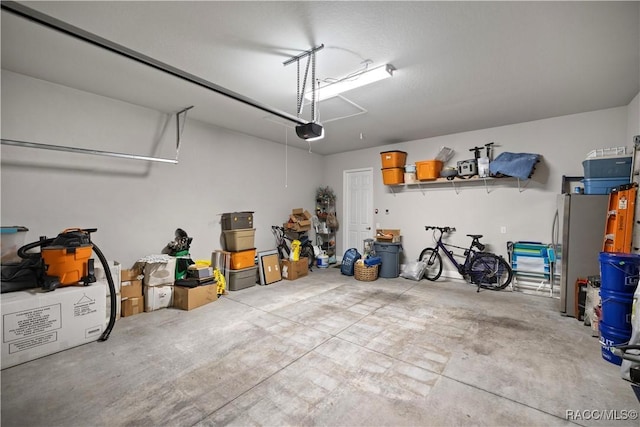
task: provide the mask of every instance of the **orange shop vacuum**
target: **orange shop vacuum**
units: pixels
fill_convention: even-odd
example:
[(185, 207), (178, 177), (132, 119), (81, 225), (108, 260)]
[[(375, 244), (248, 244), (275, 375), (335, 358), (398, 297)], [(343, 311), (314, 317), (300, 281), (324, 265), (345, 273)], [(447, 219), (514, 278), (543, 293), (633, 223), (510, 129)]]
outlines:
[[(60, 233), (56, 238), (41, 237), (39, 241), (27, 244), (18, 249), (18, 255), (23, 259), (32, 261), (35, 265), (37, 283), (44, 291), (52, 291), (59, 287), (82, 284), (87, 287), (96, 281), (94, 266), (94, 261), (91, 257), (94, 250), (104, 269), (108, 284), (111, 298), (110, 317), (109, 323), (99, 341), (107, 340), (116, 321), (116, 290), (107, 260), (97, 246), (91, 242), (90, 233), (97, 231), (95, 228), (91, 229), (69, 228)], [(27, 252), (40, 246), (40, 252)]]

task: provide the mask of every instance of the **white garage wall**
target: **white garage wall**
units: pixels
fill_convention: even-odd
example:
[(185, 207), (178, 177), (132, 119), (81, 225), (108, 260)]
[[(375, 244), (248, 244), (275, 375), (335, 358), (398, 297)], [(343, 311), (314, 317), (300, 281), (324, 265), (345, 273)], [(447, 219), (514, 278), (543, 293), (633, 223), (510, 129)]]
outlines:
[[(424, 246), (431, 246), (431, 235), (424, 230), (425, 225), (455, 226), (458, 231), (449, 241), (465, 247), (469, 240), (466, 234), (484, 234), (483, 241), (500, 254), (507, 255), (507, 241), (537, 241), (550, 243), (552, 222), (556, 204), (556, 195), (560, 192), (562, 175), (581, 176), (583, 172), (581, 162), (591, 149), (615, 146), (631, 146), (627, 133), (627, 106), (604, 110), (451, 135), (328, 156), (326, 176), (328, 184), (338, 189), (337, 210), (343, 213), (341, 176), (344, 170), (368, 167), (374, 167), (374, 207), (380, 212), (373, 217), (382, 228), (399, 228), (402, 232), (405, 259), (416, 259)], [(495, 155), (505, 151), (535, 153), (543, 156), (532, 178), (521, 193), (518, 188), (518, 183), (513, 181), (503, 184), (491, 181), (488, 194), (483, 183), (460, 185), (458, 195), (450, 183), (392, 190), (382, 184), (380, 169), (380, 151), (401, 150), (408, 152), (408, 163), (434, 158), (441, 146), (453, 147), (456, 156), (448, 163), (454, 166), (458, 160), (474, 158), (469, 149), (492, 141), (496, 143)], [(338, 253), (344, 252), (343, 237), (338, 235)], [(506, 234), (501, 233), (501, 227), (506, 227)]]
[[(329, 185), (336, 191), (339, 220), (343, 213), (342, 175), (344, 170), (374, 167), (374, 195), (375, 221), (383, 228), (401, 228), (405, 256), (412, 260), (431, 241), (424, 224), (454, 225), (460, 231), (450, 239), (454, 244), (467, 245), (466, 233), (485, 234), (484, 241), (506, 256), (506, 242), (518, 240), (549, 241), (551, 224), (562, 175), (582, 175), (581, 160), (594, 148), (631, 145), (630, 136), (640, 133), (638, 95), (629, 106), (414, 141), (323, 157), (295, 147), (296, 136), (289, 135), (289, 147), (187, 120), (178, 165), (161, 164), (2, 146), (1, 191), (2, 225), (25, 225), (30, 228), (26, 241), (34, 241), (41, 235), (53, 236), (67, 227), (98, 227), (94, 239), (108, 257), (130, 264), (143, 254), (158, 253), (173, 236), (174, 228), (181, 227), (194, 237), (191, 254), (196, 258), (208, 258), (212, 249), (221, 248), (219, 213), (241, 210), (255, 210), (256, 245), (260, 250), (274, 247), (269, 225), (283, 223), (293, 206), (313, 210), (315, 190), (319, 185)], [(2, 137), (170, 158), (175, 157), (175, 118), (152, 110), (60, 86), (2, 70)], [(450, 163), (473, 157), (470, 148), (493, 141), (497, 144), (496, 155), (503, 151), (539, 153), (543, 156), (530, 182), (519, 192), (517, 182), (491, 183), (488, 194), (483, 184), (460, 185), (457, 192), (448, 184), (397, 189), (393, 192), (381, 183), (379, 151), (400, 149), (409, 152), (408, 163), (433, 158), (441, 146), (451, 147), (457, 153)], [(344, 253), (343, 238), (338, 235), (338, 254)], [(506, 227), (507, 234), (500, 233), (500, 227)]]
[[(184, 228), (194, 239), (190, 252), (195, 259), (209, 259), (212, 250), (221, 248), (220, 213), (247, 210), (255, 211), (256, 247), (260, 250), (272, 248), (275, 242), (269, 226), (286, 221), (292, 208), (302, 207), (311, 211), (315, 205), (315, 189), (323, 183), (323, 157), (298, 149), (213, 127), (194, 120), (187, 120), (183, 133), (178, 165), (165, 164), (6, 146), (2, 145), (1, 191), (2, 225), (24, 225), (28, 227), (26, 242), (36, 241), (41, 234), (51, 238), (67, 227), (99, 228), (92, 238), (108, 258), (119, 260), (126, 265), (145, 255), (157, 253), (172, 239), (176, 227)], [(42, 81), (2, 70), (2, 137), (44, 143), (171, 158), (175, 158), (175, 118), (148, 109)], [(289, 134), (289, 142), (296, 143), (297, 137)]]

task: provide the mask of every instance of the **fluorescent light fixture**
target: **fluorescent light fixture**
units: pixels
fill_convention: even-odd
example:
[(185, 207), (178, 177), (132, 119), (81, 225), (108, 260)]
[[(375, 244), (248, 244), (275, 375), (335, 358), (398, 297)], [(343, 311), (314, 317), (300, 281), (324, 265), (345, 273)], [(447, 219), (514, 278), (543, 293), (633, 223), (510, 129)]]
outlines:
[[(395, 69), (392, 64), (387, 64), (374, 68), (365, 70), (345, 77), (335, 82), (329, 83), (316, 89), (316, 100), (322, 100), (330, 98), (353, 89), (373, 83), (392, 76)], [(306, 99), (312, 100), (312, 90), (304, 94)]]

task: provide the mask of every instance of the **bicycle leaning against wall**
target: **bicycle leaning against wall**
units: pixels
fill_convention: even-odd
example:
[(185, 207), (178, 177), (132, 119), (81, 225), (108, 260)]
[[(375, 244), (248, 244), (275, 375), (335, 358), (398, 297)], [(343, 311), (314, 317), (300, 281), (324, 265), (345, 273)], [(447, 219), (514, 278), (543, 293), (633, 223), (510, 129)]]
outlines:
[[(433, 230), (433, 237), (436, 247), (429, 247), (422, 250), (418, 260), (426, 263), (427, 267), (423, 277), (434, 282), (440, 277), (443, 269), (441, 251), (448, 258), (467, 282), (477, 285), (477, 293), (482, 288), (493, 290), (500, 290), (505, 288), (511, 283), (513, 272), (508, 262), (499, 255), (489, 252), (484, 252), (486, 246), (480, 242), (481, 235), (467, 234), (473, 240), (468, 248), (443, 243), (442, 238), (446, 234), (457, 230), (452, 227), (425, 226), (425, 231)], [(463, 255), (455, 254), (451, 247), (464, 250)], [(456, 256), (460, 257), (464, 256), (464, 261), (461, 263), (456, 260)]]
[[(287, 231), (284, 227), (276, 226), (271, 227), (276, 240), (276, 247), (280, 260), (289, 259), (291, 248), (291, 243), (296, 240), (287, 235)], [(311, 241), (306, 235), (302, 235), (299, 240), (301, 245), (300, 250), (300, 257), (304, 257), (308, 258), (308, 263), (309, 271), (312, 271), (315, 259), (315, 252)]]

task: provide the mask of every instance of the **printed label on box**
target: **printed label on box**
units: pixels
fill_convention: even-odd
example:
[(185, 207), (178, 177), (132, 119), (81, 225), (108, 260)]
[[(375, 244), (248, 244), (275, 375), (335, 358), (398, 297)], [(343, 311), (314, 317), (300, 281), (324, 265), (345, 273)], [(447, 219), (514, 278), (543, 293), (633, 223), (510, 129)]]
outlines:
[(51, 333), (37, 336), (21, 341), (14, 342), (9, 344), (9, 354), (13, 354), (21, 351), (28, 350), (35, 347), (48, 344), (57, 341), (57, 332), (53, 332)]
[(55, 304), (3, 315), (3, 328), (4, 326), (3, 338), (4, 342), (9, 342), (36, 334), (54, 330), (61, 328), (61, 304)]
[(97, 311), (95, 299), (90, 299), (85, 293), (74, 305), (74, 317), (80, 317), (90, 315)]

